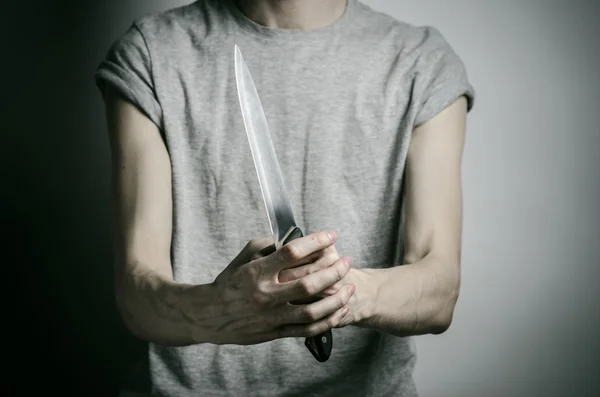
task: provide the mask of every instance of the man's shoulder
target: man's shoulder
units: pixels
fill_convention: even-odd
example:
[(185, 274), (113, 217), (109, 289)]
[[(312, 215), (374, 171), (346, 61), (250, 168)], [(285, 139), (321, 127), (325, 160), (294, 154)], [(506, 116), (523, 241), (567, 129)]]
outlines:
[(162, 39), (162, 40), (183, 35), (196, 35), (204, 33), (209, 29), (211, 24), (218, 15), (220, 6), (218, 1), (210, 0), (196, 0), (194, 2), (180, 6), (170, 8), (163, 11), (148, 13), (136, 19), (133, 23), (142, 33), (148, 40)]
[(404, 50), (417, 49), (433, 31), (436, 33), (435, 29), (429, 26), (419, 26), (396, 18), (381, 11), (376, 10), (369, 6), (357, 0), (356, 8), (357, 20), (356, 28), (363, 40), (370, 38), (374, 40), (383, 40), (391, 42), (401, 46)]
[(400, 20), (384, 12), (376, 10), (370, 6), (360, 1), (356, 1), (356, 12), (363, 22), (373, 27), (379, 26), (383, 30), (387, 30), (392, 29), (410, 32), (418, 30), (418, 27), (405, 21)]

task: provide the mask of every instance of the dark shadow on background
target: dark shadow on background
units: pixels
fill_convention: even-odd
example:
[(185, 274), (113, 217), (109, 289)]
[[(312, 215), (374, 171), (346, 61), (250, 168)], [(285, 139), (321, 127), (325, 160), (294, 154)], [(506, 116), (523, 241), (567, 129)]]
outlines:
[(56, 2), (29, 2), (11, 3), (2, 11), (0, 33), (9, 45), (2, 58), (2, 141), (0, 153), (3, 161), (1, 207), (3, 268), (9, 272), (5, 274), (2, 293), (8, 313), (3, 328), (8, 331), (6, 348), (12, 358), (4, 359), (10, 368), (2, 388), (9, 395), (44, 395), (55, 392), (61, 395), (96, 396), (113, 396), (132, 360), (145, 354), (144, 344), (129, 336), (123, 326), (113, 303), (109, 194), (109, 173), (110, 159), (100, 98), (95, 91), (93, 76), (99, 55), (89, 52), (89, 27), (94, 5), (87, 2), (62, 1)]

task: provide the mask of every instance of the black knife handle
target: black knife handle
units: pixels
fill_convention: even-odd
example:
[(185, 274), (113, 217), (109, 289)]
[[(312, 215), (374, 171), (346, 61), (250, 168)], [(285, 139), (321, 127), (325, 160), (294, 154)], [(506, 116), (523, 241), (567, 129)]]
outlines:
[[(305, 345), (308, 349), (319, 362), (324, 362), (328, 360), (331, 354), (333, 343), (333, 338), (331, 329), (314, 337), (309, 337), (305, 339)], [(292, 231), (288, 232), (282, 243), (282, 246), (298, 238), (304, 237), (300, 228), (294, 227)]]

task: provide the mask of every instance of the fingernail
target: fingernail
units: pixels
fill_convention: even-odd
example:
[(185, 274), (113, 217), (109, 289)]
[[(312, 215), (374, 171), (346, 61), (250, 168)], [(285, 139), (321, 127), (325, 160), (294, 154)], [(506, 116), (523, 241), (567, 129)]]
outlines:
[(351, 295), (352, 293), (353, 295), (356, 290), (356, 286), (354, 284), (350, 284), (350, 287), (349, 287)]
[(337, 233), (334, 231), (330, 231), (327, 233), (330, 240), (330, 242), (334, 242), (335, 241), (337, 237)]
[(347, 267), (350, 268), (353, 262), (351, 257), (348, 257), (344, 258), (344, 260), (345, 262)]
[(346, 305), (342, 310), (342, 317), (344, 317), (348, 314), (349, 310), (349, 309)]

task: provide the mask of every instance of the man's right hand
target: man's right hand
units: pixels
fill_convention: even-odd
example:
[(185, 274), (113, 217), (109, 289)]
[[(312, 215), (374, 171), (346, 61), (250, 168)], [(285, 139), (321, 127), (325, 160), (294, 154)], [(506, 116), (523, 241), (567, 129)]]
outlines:
[(172, 170), (169, 155), (159, 127), (136, 107), (107, 85), (104, 95), (111, 148), (115, 206), (115, 295), (117, 306), (127, 328), (137, 337), (159, 345), (182, 346), (205, 343), (255, 344), (282, 337), (316, 335), (339, 324), (353, 287), (343, 288), (333, 295), (313, 303), (299, 303), (338, 282), (348, 271), (325, 233), (317, 233), (291, 242), (279, 251), (260, 250), (272, 243), (272, 239), (252, 240), (213, 283), (196, 285), (174, 279), (171, 259), (172, 225)]
[[(333, 232), (319, 232), (292, 241), (276, 251), (272, 247), (273, 238), (263, 238), (250, 241), (240, 253), (215, 280), (212, 285), (216, 299), (212, 308), (210, 321), (202, 320), (204, 324), (210, 323), (209, 329), (204, 330), (211, 342), (219, 344), (235, 344), (244, 345), (261, 343), (280, 338), (291, 337), (309, 337), (318, 335), (340, 324), (347, 313), (346, 305), (353, 294), (355, 287), (351, 284), (346, 285), (333, 295), (311, 303), (301, 304), (293, 304), (289, 302), (300, 301), (309, 302), (312, 297), (343, 279), (350, 269), (351, 259), (347, 257), (339, 258), (333, 246), (337, 235)], [(280, 282), (279, 273), (298, 266), (308, 266), (313, 268), (307, 275), (294, 281)]]

